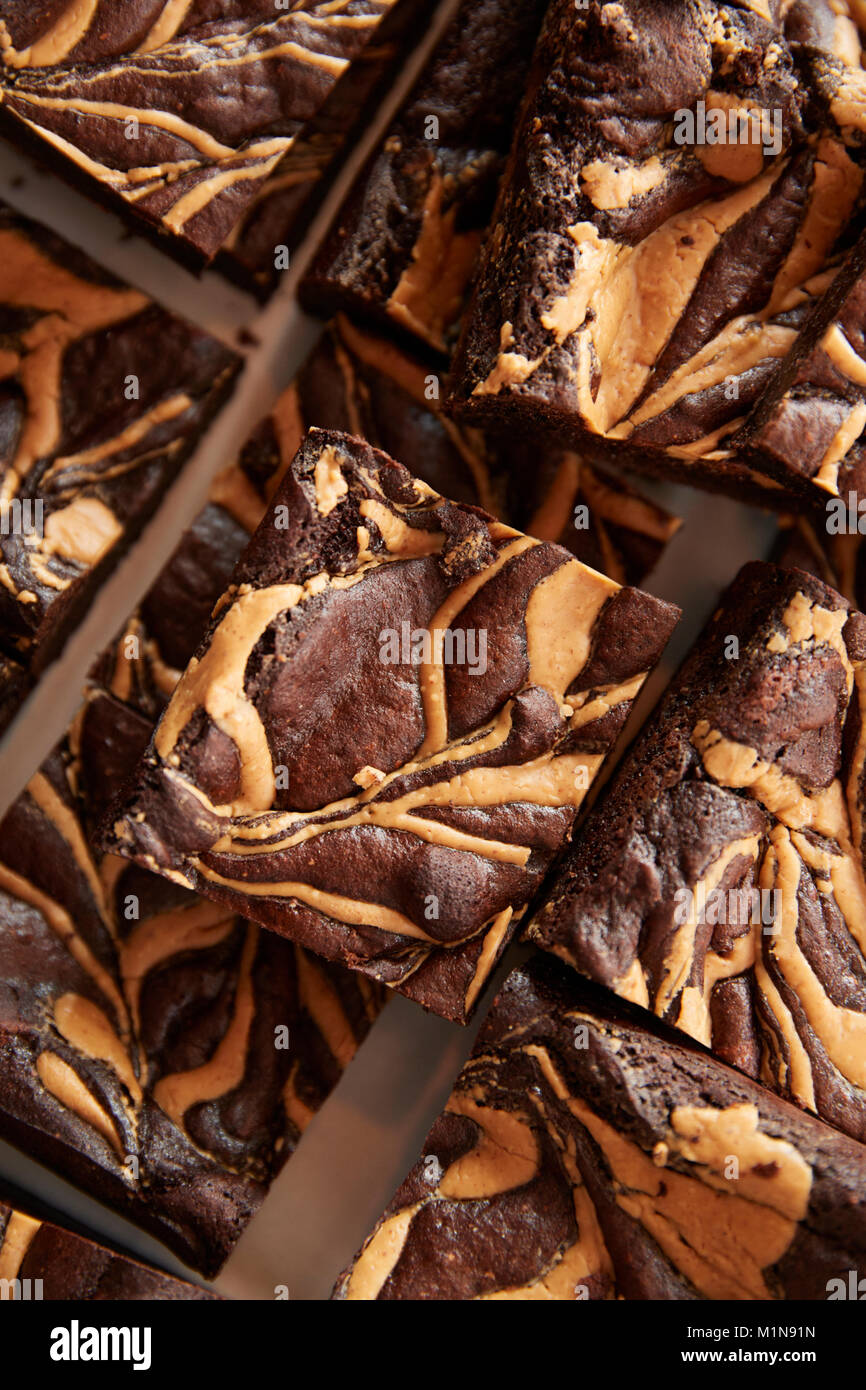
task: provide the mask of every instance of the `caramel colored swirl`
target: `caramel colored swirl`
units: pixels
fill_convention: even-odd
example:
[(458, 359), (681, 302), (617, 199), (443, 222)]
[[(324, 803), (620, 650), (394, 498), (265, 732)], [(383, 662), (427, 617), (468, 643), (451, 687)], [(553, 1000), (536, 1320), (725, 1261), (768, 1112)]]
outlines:
[[(532, 924), (530, 934), (561, 956), (704, 1043), (781, 1094), (859, 1138), (866, 1137), (866, 878), (864, 874), (864, 621), (839, 594), (801, 573), (754, 565), (743, 571), (616, 782), (609, 801), (590, 824), (572, 865)], [(629, 788), (650, 765), (654, 770), (628, 807)]]
[[(821, 338), (820, 325), (837, 305), (830, 288), (842, 264), (845, 281), (859, 274), (862, 252), (850, 255), (848, 229), (862, 202), (866, 96), (857, 31), (842, 6), (766, 7), (765, 23), (754, 23), (738, 5), (661, 6), (649, 16), (632, 0), (616, 6), (593, 0), (577, 18), (567, 0), (557, 0), (546, 16), (512, 156), (454, 365), (455, 397), (466, 422), (504, 426), (547, 418), (575, 444), (652, 473), (747, 489), (751, 497), (786, 491), (812, 503), (860, 482), (864, 411), (860, 289), (847, 313), (854, 334), (835, 321)], [(659, 56), (668, 50), (687, 56), (674, 68)], [(603, 100), (613, 71), (622, 80)], [(569, 91), (569, 114), (561, 109), (560, 92)], [(645, 139), (623, 136), (640, 123)], [(828, 388), (840, 399), (831, 409)]]
[[(566, 552), (448, 501), (368, 447), (335, 433), (311, 431), (212, 619), (208, 637), (186, 669), (157, 729), (140, 790), (115, 821), (115, 846), (282, 931), (333, 958), (358, 960), (373, 977), (412, 993), (417, 986), (447, 1014), (463, 1018), (516, 928), (523, 906), (571, 824), (646, 674), (646, 661), (615, 650), (614, 632), (646, 610), (652, 653), (669, 620), (661, 606), (589, 569)], [(286, 507), (298, 523), (344, 547), (342, 553), (307, 551), (303, 574), (275, 524)], [(180, 855), (166, 832), (169, 806), (186, 804), (200, 843)], [(354, 640), (335, 668), (331, 647), (350, 629)], [(202, 728), (218, 762), (205, 769), (197, 730)], [(263, 655), (288, 640), (294, 654), (286, 663)], [(366, 712), (362, 725), (350, 713), (359, 699)], [(269, 582), (257, 582), (258, 565), (266, 566)]]
[[(146, 719), (95, 689), (68, 735), (0, 825), (0, 963), (13, 1005), (15, 1037), (26, 1041), (26, 1068), (14, 1074), (36, 1155), (46, 1144), (55, 1163), (57, 1143), (95, 1166), (94, 1190), (161, 1235), (190, 1262), (214, 1272), (369, 1028), (383, 1002), (378, 991), (244, 921), (225, 909), (93, 850), (94, 830), (107, 785), (130, 769), (151, 728)], [(15, 1098), (1, 1085), (0, 1126), (20, 1119)], [(15, 1060), (4, 1052), (0, 1082), (13, 1073)], [(0, 1271), (13, 1248), (0, 1245)]]
[[(758, 1300), (827, 1297), (828, 1279), (865, 1266), (866, 1254), (862, 1147), (798, 1112), (705, 1055), (619, 1016), (569, 970), (538, 958), (509, 976), (443, 1113), (428, 1134), (421, 1156), (334, 1292), (343, 1300), (584, 1300), (601, 1298)], [(835, 1221), (839, 1202), (846, 1207), (845, 1231)]]
[[(13, 126), (40, 137), (48, 150), (119, 198), (140, 217), (186, 242), (206, 258), (212, 257), (352, 61), (372, 38), (391, 0), (344, 0), (292, 5), (290, 13), (275, 14), (273, 5), (220, 6), (219, 18), (202, 19), (197, 6), (172, 0), (144, 26), (114, 21), (101, 44), (104, 5), (98, 0), (76, 0), (28, 44), (16, 45), (5, 22), (0, 29), (2, 111)], [(76, 58), (89, 50), (94, 56), (84, 64)]]
[[(6, 308), (0, 343), (0, 375), (5, 441), (0, 483), (0, 646), (25, 669), (19, 684), (31, 684), (63, 642), (99, 581), (118, 561), (148, 519), (232, 384), (239, 360), (219, 343), (158, 307), (143, 294), (118, 281), (46, 229), (0, 207), (0, 300)], [(18, 675), (4, 671), (4, 724), (18, 698)]]

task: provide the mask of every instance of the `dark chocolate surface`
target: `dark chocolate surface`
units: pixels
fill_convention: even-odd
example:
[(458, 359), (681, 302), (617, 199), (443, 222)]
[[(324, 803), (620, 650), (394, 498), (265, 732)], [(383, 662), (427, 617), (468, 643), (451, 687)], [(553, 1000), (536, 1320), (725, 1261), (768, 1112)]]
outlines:
[(292, 465), (241, 561), (127, 795), (112, 815), (111, 846), (319, 952), (389, 984), (450, 1018), (466, 1019), (627, 716), (634, 695), (667, 641), (676, 613), (670, 606), (607, 580), (556, 546), (523, 536), (472, 507), (446, 501), (392, 460), (351, 436), (313, 429)]
[(390, 1300), (827, 1299), (837, 1278), (847, 1290), (850, 1272), (866, 1268), (866, 1149), (765, 1091), (761, 1087), (592, 989), (559, 964), (538, 958), (509, 975), (443, 1113), (425, 1140), (422, 1155), (334, 1292), (337, 1299)]
[(118, 280), (46, 228), (0, 206), (0, 467), (3, 495), (0, 606), (0, 722), (7, 723), (34, 680), (59, 651), (105, 575), (114, 567), (150, 516), (230, 390), (241, 360), (228, 348)]
[(866, 1137), (866, 905), (862, 829), (864, 743), (862, 713), (866, 621), (838, 593), (804, 572), (755, 563), (743, 569), (560, 868), (529, 928), (530, 937), (583, 972), (675, 1024), (766, 1085), (862, 1140)]

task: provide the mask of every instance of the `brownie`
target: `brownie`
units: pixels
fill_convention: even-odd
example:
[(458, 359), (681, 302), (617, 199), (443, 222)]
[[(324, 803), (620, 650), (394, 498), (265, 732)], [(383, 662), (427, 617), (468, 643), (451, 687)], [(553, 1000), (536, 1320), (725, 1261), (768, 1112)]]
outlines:
[(828, 534), (822, 523), (825, 518), (808, 516), (782, 517), (771, 558), (774, 562), (785, 567), (806, 570), (840, 593), (857, 609), (866, 609), (866, 550), (863, 546), (863, 536), (856, 531), (842, 531), (837, 534)]
[(0, 1196), (0, 1301), (209, 1301), (218, 1297), (205, 1289), (163, 1273), (49, 1221), (40, 1220), (11, 1205)]
[(556, 962), (537, 959), (510, 974), (444, 1109), (427, 1137), (422, 1154), (334, 1293), (339, 1300), (588, 1300), (593, 1299), (720, 1300), (827, 1299), (866, 1268), (866, 1150), (628, 1008), (618, 1007)]
[(447, 501), (386, 455), (352, 436), (311, 429), (238, 565), (131, 784), (107, 817), (106, 846), (402, 993), (449, 1018), (465, 1022), (620, 730), (644, 676), (660, 655), (677, 615), (672, 607), (587, 569), (564, 549), (523, 536), (475, 507)]
[(397, 327), (441, 353), (451, 349), (481, 240), (490, 217), (546, 0), (463, 0), (376, 152), (356, 179), (300, 287), (304, 305), (325, 316), (341, 308)]
[(866, 619), (836, 592), (804, 572), (757, 562), (744, 568), (730, 589), (553, 879), (529, 927), (528, 936), (587, 975), (676, 1025), (767, 1086), (861, 1140), (866, 1140), (866, 893), (862, 826), (864, 797), (862, 712), (866, 686)]
[(106, 693), (93, 689), (71, 729), (0, 824), (0, 1135), (157, 1236), (187, 1263), (211, 1277), (217, 1272), (312, 1117), (333, 1088), (382, 1004), (381, 993), (367, 981), (322, 961), (182, 887), (93, 848), (93, 830), (149, 741), (151, 721)]
[(192, 655), (234, 566), (310, 426), (353, 431), (377, 447), (404, 460), (414, 475), (456, 501), (479, 504), (544, 540), (557, 541), (585, 563), (621, 583), (639, 584), (654, 565), (681, 522), (621, 480), (580, 462), (574, 454), (552, 454), (540, 468), (537, 451), (485, 441), (477, 432), (464, 432), (441, 414), (427, 366), (418, 358), (338, 315), (316, 344), (271, 413), (253, 433), (236, 462), (215, 478), (207, 501), (153, 587), (93, 669), (94, 681), (155, 720)]
[(393, 0), (294, 0), (290, 9), (271, 0), (182, 0), (167, 6), (160, 0), (97, 0), (89, 5), (60, 0), (36, 5), (0, 0), (0, 121), (6, 133), (143, 230), (161, 233), (168, 248), (200, 265), (213, 258), (300, 133), (317, 114), (339, 78), (375, 35)]
[(336, 83), (314, 118), (305, 125), (272, 175), (264, 180), (219, 250), (213, 266), (265, 301), (277, 286), (286, 258), (298, 249), (331, 184), (357, 142), (375, 116), (376, 110), (400, 69), (422, 37), (433, 0), (403, 0), (392, 4), (377, 28), (374, 39), (357, 55)]
[(137, 537), (232, 387), (241, 360), (225, 346), (109, 274), (56, 234), (0, 205), (0, 351), (4, 367), (0, 384), (0, 579), (0, 726), (7, 724), (29, 688), (61, 648), (102, 581)]
[[(863, 149), (858, 126), (866, 107), (862, 76), (819, 45), (821, 35), (799, 6), (787, 10), (784, 30), (778, 9), (696, 0), (626, 0), (617, 6), (593, 0), (576, 11), (570, 0), (553, 0), (539, 41), (494, 220), (454, 363), (452, 407), (469, 423), (552, 434), (576, 447), (656, 475), (716, 488), (764, 505), (812, 505), (817, 490), (802, 469), (768, 453), (743, 458), (730, 442), (794, 343), (813, 299), (834, 291), (819, 279), (850, 246), (863, 199)], [(817, 5), (843, 54), (854, 44), (855, 28), (837, 6)], [(721, 122), (725, 141), (713, 143)]]
[(854, 250), (831, 296), (824, 296), (807, 320), (788, 353), (772, 375), (748, 421), (732, 444), (746, 461), (758, 469), (777, 464), (810, 480), (816, 492), (816, 502), (837, 498), (858, 500), (866, 494), (866, 255), (866, 237)]

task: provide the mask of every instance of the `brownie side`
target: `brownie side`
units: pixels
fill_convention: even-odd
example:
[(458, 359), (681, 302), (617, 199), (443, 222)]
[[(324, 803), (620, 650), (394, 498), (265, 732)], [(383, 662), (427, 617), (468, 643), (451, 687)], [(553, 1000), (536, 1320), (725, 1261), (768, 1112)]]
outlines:
[(342, 1300), (595, 1299), (826, 1299), (839, 1279), (847, 1289), (850, 1272), (866, 1268), (866, 1150), (625, 1006), (615, 1004), (555, 961), (537, 958), (507, 978), (445, 1109), (427, 1137), (421, 1156), (334, 1292)]
[(341, 309), (399, 330), (441, 353), (452, 346), (482, 238), (490, 218), (544, 6), (536, 0), (464, 0), (376, 152), (357, 177), (300, 286), (301, 303), (324, 317)]
[(839, 594), (805, 572), (752, 563), (741, 572), (562, 864), (529, 928), (529, 937), (585, 973), (687, 1032), (768, 1086), (858, 1138), (866, 1137), (865, 1046), (866, 984), (863, 931), (866, 914), (862, 834), (863, 771), (862, 726), (864, 620)]
[(676, 613), (667, 605), (592, 572), (559, 547), (525, 537), (473, 507), (447, 501), (388, 457), (350, 435), (312, 430), (247, 548), (129, 790), (107, 820), (106, 842), (111, 848), (244, 913), (272, 929), (416, 998), (434, 1011), (465, 1021), (627, 717), (634, 695), (667, 641)]

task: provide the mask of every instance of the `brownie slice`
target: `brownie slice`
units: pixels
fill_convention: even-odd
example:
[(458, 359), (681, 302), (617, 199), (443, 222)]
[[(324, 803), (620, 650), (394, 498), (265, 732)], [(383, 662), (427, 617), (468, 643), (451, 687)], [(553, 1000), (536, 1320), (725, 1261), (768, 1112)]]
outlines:
[(218, 1297), (205, 1289), (178, 1279), (111, 1250), (96, 1242), (47, 1220), (39, 1220), (11, 1205), (0, 1196), (0, 1301), (209, 1301)]
[(628, 1008), (618, 1007), (555, 962), (537, 959), (509, 975), (447, 1104), (425, 1141), (423, 1153), (335, 1291), (337, 1299), (696, 1300), (828, 1299), (866, 1270), (866, 1150)]
[(855, 117), (844, 123), (830, 112), (816, 72), (830, 73), (838, 96), (854, 71), (803, 40), (794, 14), (790, 39), (770, 11), (744, 5), (634, 0), (616, 6), (593, 0), (576, 12), (569, 0), (553, 0), (539, 41), (504, 183), (455, 363), (453, 405), (468, 422), (547, 432), (644, 471), (723, 490), (764, 505), (811, 504), (816, 492), (808, 476), (777, 458), (743, 459), (726, 444), (796, 339), (804, 311), (829, 260), (851, 246), (853, 216), (863, 203), (862, 149), (852, 132), (866, 106), (859, 86), (849, 96)]
[(632, 701), (674, 626), (676, 609), (587, 569), (564, 549), (522, 535), (477, 508), (447, 501), (384, 454), (350, 435), (311, 429), (236, 569), (127, 793), (108, 818), (107, 845), (317, 951), (396, 988), (446, 1017), (465, 1022), (625, 720)]
[(864, 793), (862, 720), (866, 619), (833, 590), (804, 572), (757, 562), (742, 570), (562, 865), (529, 928), (531, 938), (581, 971), (681, 1028), (766, 1085), (863, 1141), (866, 1137), (866, 888), (862, 828)]
[(289, 11), (270, 0), (189, 0), (168, 6), (140, 0), (121, 6), (101, 0), (91, 6), (64, 2), (22, 6), (18, 0), (0, 0), (0, 120), (6, 133), (143, 230), (161, 233), (168, 248), (200, 265), (212, 259), (308, 122), (314, 118), (350, 62), (372, 41), (393, 0), (294, 0)]
[(371, 42), (353, 59), (313, 119), (305, 125), (271, 176), (264, 180), (219, 250), (213, 266), (265, 301), (277, 286), (288, 256), (298, 249), (338, 172), (372, 120), (387, 91), (423, 35), (434, 0), (401, 0), (392, 4), (381, 21)]
[(376, 153), (356, 179), (302, 283), (300, 293), (304, 305), (327, 316), (339, 308), (397, 327), (441, 353), (452, 347), (481, 240), (490, 217), (546, 0), (463, 0)]
[(190, 1265), (211, 1277), (218, 1271), (312, 1117), (333, 1088), (382, 1004), (381, 994), (365, 980), (319, 960), (186, 889), (92, 848), (95, 824), (147, 745), (152, 722), (104, 692), (93, 690), (72, 728), (0, 824), (0, 1134), (164, 1241)]
[(640, 584), (682, 523), (622, 480), (582, 463), (574, 454), (551, 453), (540, 468), (537, 450), (484, 440), (476, 431), (463, 432), (439, 411), (438, 380), (421, 360), (338, 315), (308, 356), (294, 380), (247, 443), (238, 460), (215, 479), (208, 500), (153, 587), (93, 669), (94, 681), (154, 719), (159, 716), (195, 649), (236, 562), (302, 442), (308, 426), (355, 432), (379, 449), (405, 460), (410, 472), (453, 500), (482, 505), (541, 539), (559, 542), (585, 563), (621, 583)]
[(0, 352), (3, 368), (0, 383), (0, 726), (7, 724), (32, 683), (57, 654), (104, 579), (140, 532), (232, 387), (241, 360), (225, 346), (113, 277), (54, 233), (0, 205)]

